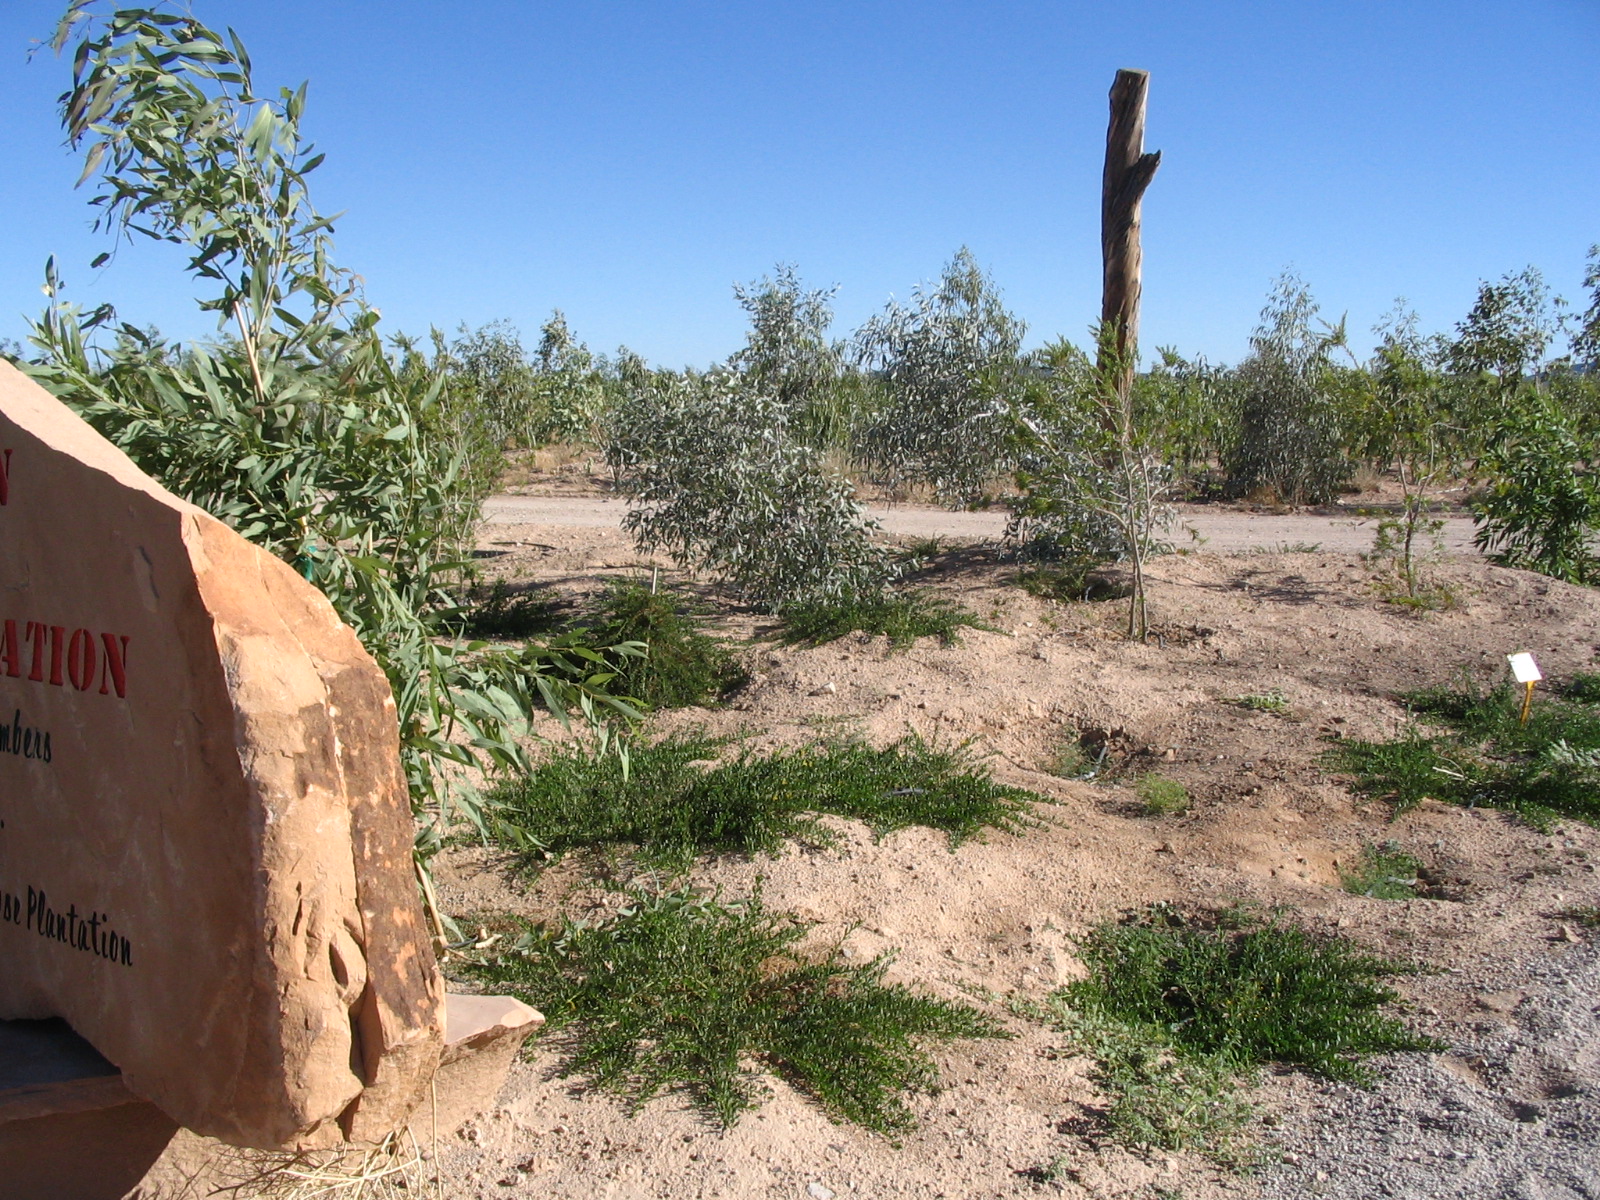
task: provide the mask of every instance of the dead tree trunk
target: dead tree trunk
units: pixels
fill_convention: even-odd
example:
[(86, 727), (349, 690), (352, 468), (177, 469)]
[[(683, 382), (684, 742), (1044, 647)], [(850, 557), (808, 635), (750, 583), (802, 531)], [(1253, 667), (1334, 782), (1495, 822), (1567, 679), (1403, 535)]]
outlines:
[(1110, 114), (1103, 177), (1102, 208), (1103, 295), (1101, 321), (1111, 348), (1111, 362), (1104, 343), (1099, 356), (1102, 372), (1115, 372), (1119, 407), (1127, 414), (1136, 362), (1141, 278), (1140, 210), (1142, 197), (1160, 163), (1160, 152), (1143, 153), (1143, 141), (1149, 74), (1143, 70), (1118, 70), (1110, 92)]
[(1119, 70), (1112, 85), (1102, 195), (1103, 298), (1098, 355), (1099, 376), (1106, 391), (1102, 400), (1107, 429), (1116, 444), (1106, 464), (1119, 486), (1124, 530), (1134, 586), (1129, 599), (1128, 637), (1144, 640), (1149, 635), (1143, 563), (1149, 548), (1151, 509), (1156, 500), (1149, 472), (1149, 462), (1136, 443), (1131, 394), (1136, 365), (1141, 278), (1140, 212), (1142, 197), (1160, 162), (1160, 153), (1143, 153), (1143, 139), (1149, 75), (1145, 71)]

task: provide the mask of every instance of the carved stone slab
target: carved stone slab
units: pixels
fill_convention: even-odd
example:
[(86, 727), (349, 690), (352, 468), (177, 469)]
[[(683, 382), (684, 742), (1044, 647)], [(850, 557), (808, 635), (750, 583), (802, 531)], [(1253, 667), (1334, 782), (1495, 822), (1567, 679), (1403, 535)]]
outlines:
[(437, 1067), (442, 1043), (442, 990), (411, 877), (412, 830), (387, 679), (320, 593), (285, 564), (156, 484), (66, 407), (0, 360), (0, 1018), (63, 1018), (121, 1071), (127, 1088), (193, 1131), (264, 1149), (374, 1139), (403, 1124)]

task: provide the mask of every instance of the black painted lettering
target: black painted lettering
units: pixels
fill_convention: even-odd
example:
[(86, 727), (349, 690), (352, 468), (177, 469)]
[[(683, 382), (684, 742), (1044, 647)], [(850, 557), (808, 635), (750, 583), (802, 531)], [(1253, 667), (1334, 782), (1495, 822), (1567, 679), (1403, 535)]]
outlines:
[(91, 910), (88, 916), (80, 915), (74, 903), (64, 912), (52, 909), (44, 891), (28, 885), (25, 905), (13, 894), (0, 891), (0, 919), (23, 925), (43, 938), (58, 942), (69, 948), (93, 955), (124, 966), (132, 966), (132, 940), (111, 927), (109, 915)]

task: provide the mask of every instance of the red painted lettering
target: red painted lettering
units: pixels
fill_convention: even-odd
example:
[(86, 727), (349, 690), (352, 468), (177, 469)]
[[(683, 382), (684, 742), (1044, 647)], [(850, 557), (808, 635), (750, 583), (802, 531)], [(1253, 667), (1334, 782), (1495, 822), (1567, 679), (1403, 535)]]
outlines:
[(97, 655), (93, 632), (80, 628), (74, 631), (68, 644), (67, 655), (67, 671), (70, 682), (76, 690), (87, 691), (95, 682)]
[(126, 698), (126, 657), (129, 638), (125, 635), (118, 637), (110, 633), (101, 633), (103, 650), (100, 694), (105, 695), (108, 691), (108, 682), (119, 698)]
[(7, 505), (9, 497), (9, 473), (12, 450), (8, 448), (0, 452), (0, 506)]
[(0, 663), (9, 677), (18, 677), (21, 673), (21, 655), (16, 620), (6, 619), (3, 626), (3, 636), (0, 636)]
[(26, 627), (26, 636), (32, 645), (31, 670), (28, 679), (34, 682), (43, 682), (44, 654), (47, 642), (48, 627), (41, 622), (29, 621)]
[(25, 661), (30, 663), (29, 681), (88, 692), (95, 689), (97, 679), (99, 695), (115, 694), (120, 700), (127, 697), (127, 660), (129, 636), (83, 628), (6, 618), (0, 620), (0, 677), (22, 677)]

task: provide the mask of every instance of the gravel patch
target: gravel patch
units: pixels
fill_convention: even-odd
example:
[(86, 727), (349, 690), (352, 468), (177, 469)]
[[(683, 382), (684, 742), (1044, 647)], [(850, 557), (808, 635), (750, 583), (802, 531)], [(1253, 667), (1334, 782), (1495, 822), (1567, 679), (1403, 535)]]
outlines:
[(1337, 1200), (1395, 1197), (1407, 1200), (1593, 1200), (1600, 1197), (1600, 947), (1590, 944), (1516, 960), (1496, 960), (1451, 972), (1415, 989), (1425, 1005), (1429, 990), (1444, 996), (1444, 987), (1476, 996), (1476, 1014), (1468, 1024), (1418, 1026), (1452, 1043), (1448, 1052), (1434, 1055), (1395, 1055), (1373, 1061), (1381, 1081), (1373, 1091), (1313, 1081), (1291, 1085), (1296, 1103), (1287, 1104), (1277, 1138), (1285, 1159), (1262, 1178), (1261, 1200), (1315, 1197)]

